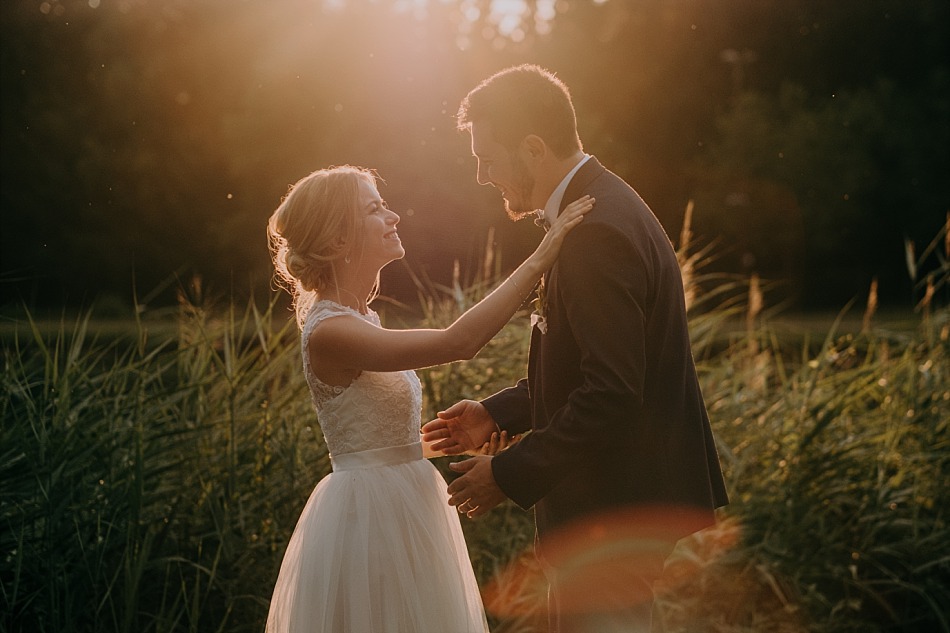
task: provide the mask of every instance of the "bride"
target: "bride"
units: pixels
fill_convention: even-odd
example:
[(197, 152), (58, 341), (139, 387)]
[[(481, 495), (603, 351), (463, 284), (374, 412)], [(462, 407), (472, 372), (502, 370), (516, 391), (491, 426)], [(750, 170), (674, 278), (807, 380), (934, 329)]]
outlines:
[(446, 329), (391, 330), (381, 327), (378, 316), (368, 305), (378, 292), (379, 270), (406, 254), (396, 229), (400, 218), (381, 199), (373, 170), (343, 165), (314, 172), (294, 184), (268, 222), (268, 235), (277, 276), (293, 294), (297, 321), (301, 329), (304, 372), (331, 457), (332, 472), (316, 486), (302, 512), (286, 550), (271, 601), (266, 630), (270, 633), (487, 632), (487, 622), (456, 512), (449, 505), (445, 482), (435, 467), (424, 458), (421, 440), (421, 386), (413, 369), (472, 358), (508, 321), (554, 261), (564, 237), (594, 205), (588, 196), (567, 206), (535, 251), (505, 282)]

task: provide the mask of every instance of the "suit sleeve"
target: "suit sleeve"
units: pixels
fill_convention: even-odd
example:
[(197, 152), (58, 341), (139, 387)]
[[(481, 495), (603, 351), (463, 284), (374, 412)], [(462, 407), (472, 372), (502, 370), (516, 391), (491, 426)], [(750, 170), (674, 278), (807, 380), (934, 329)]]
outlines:
[(580, 354), (582, 384), (569, 394), (567, 404), (553, 414), (546, 428), (535, 430), (505, 452), (495, 457), (492, 465), (496, 480), (504, 492), (523, 508), (531, 507), (585, 460), (596, 459), (598, 448), (616, 439), (634, 437), (642, 400), (645, 370), (645, 310), (649, 295), (649, 271), (641, 254), (621, 232), (607, 224), (581, 224), (565, 242), (557, 262), (558, 294)]
[(529, 430), (531, 426), (530, 396), (526, 379), (522, 379), (514, 386), (503, 390), (481, 401), (501, 430), (507, 431), (511, 435), (523, 433)]

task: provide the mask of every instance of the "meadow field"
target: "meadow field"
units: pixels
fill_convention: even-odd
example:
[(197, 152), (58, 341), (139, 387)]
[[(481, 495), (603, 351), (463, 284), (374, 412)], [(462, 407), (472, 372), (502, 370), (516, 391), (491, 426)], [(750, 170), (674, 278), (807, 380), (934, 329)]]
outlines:
[[(93, 310), (52, 327), (28, 316), (5, 325), (0, 405), (0, 630), (13, 632), (261, 632), (284, 547), (304, 501), (331, 466), (301, 373), (297, 330), (283, 307), (208, 303), (184, 291), (174, 314), (141, 314), (121, 323), (99, 323)], [(694, 350), (731, 497), (716, 527), (680, 543), (657, 595), (670, 633), (950, 631), (950, 309), (923, 302), (898, 324), (881, 322), (871, 301), (820, 324), (783, 321), (768, 311), (758, 280), (696, 276), (689, 287)], [(531, 515), (509, 504), (464, 527), (476, 573), (484, 588), (493, 632), (539, 632), (540, 589), (533, 579)], [(423, 370), (424, 420), (461, 397), (479, 398), (513, 382), (524, 372), (528, 335), (527, 314), (520, 314), (472, 361)], [(397, 305), (376, 302), (386, 324), (444, 325), (485, 291), (496, 272), (443, 289), (420, 281), (419, 303), (410, 316)], [(448, 457), (435, 462), (448, 478)], [(683, 259), (688, 274), (697, 260)]]

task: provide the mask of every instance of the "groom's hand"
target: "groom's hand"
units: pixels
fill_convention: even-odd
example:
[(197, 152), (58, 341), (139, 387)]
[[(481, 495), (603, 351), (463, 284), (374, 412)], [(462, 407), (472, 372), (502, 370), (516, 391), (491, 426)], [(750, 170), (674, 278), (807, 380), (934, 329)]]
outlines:
[(457, 508), (460, 514), (465, 514), (468, 518), (473, 519), (483, 515), (506, 499), (505, 495), (495, 482), (491, 466), (492, 457), (486, 456), (480, 456), (449, 464), (451, 470), (464, 474), (448, 485), (448, 492), (450, 496), (449, 503)]
[(447, 455), (456, 455), (480, 450), (492, 438), (492, 434), (499, 430), (488, 410), (481, 403), (471, 400), (463, 400), (445, 410), (437, 413), (437, 419), (431, 421), (422, 426), (423, 441), (431, 445), (432, 450), (440, 451)]

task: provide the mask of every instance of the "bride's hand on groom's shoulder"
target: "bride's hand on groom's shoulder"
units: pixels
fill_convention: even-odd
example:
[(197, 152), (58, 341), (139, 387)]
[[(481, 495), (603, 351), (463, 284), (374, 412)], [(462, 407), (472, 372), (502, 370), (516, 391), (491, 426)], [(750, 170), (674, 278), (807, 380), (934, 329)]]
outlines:
[(551, 226), (551, 230), (555, 230), (563, 226), (565, 233), (579, 222), (593, 207), (596, 199), (589, 195), (585, 195), (568, 204), (559, 214)]
[(567, 205), (553, 222), (536, 250), (534, 255), (541, 264), (542, 270), (546, 270), (552, 265), (567, 234), (582, 221), (583, 217), (593, 208), (595, 201), (591, 196), (585, 195)]

